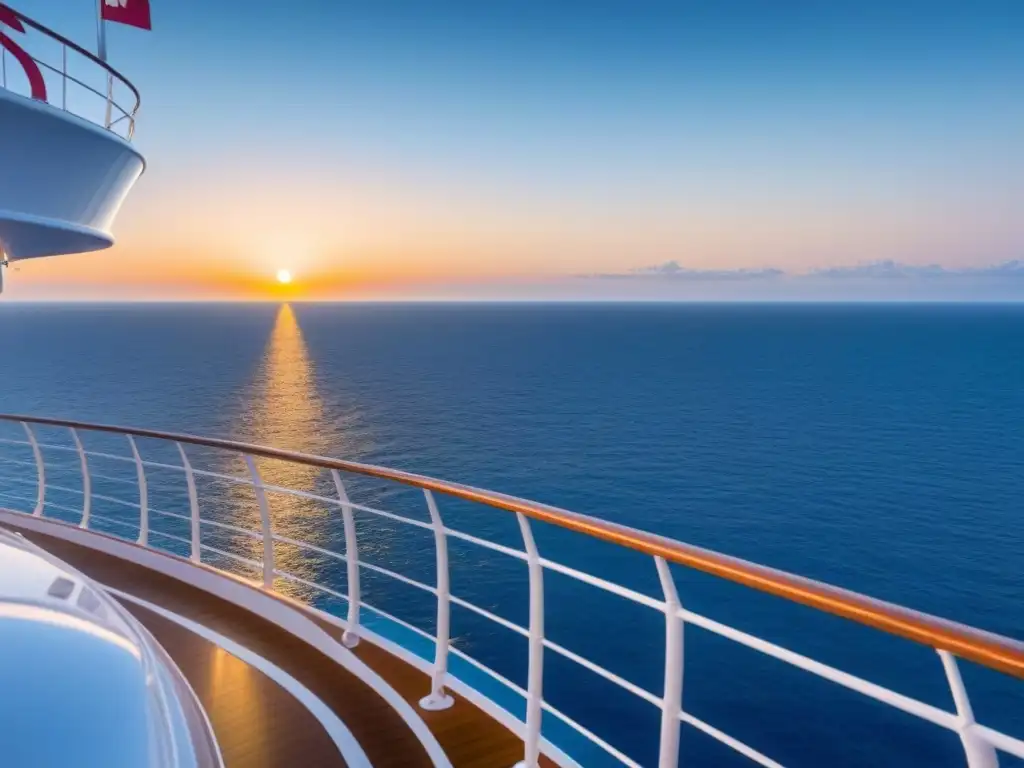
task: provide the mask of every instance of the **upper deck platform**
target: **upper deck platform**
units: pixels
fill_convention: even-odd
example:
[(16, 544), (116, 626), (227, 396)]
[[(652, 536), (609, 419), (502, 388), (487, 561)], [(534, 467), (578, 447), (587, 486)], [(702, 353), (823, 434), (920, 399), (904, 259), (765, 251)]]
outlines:
[(131, 144), (140, 100), (137, 89), (117, 70), (81, 46), (10, 7), (0, 4), (0, 168), (0, 250), (11, 260), (99, 250), (113, 245), (111, 226), (124, 199), (144, 169), (144, 159)]

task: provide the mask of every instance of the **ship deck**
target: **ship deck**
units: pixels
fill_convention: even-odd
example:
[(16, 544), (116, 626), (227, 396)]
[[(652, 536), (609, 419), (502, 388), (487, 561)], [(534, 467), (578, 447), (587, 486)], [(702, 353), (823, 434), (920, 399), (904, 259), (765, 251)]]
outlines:
[[(31, 530), (17, 528), (24, 536), (116, 593), (123, 593), (122, 603), (146, 626), (182, 669), (209, 716), (227, 768), (266, 768), (304, 764), (327, 767), (347, 765), (335, 742), (309, 707), (261, 670), (195, 630), (196, 625), (235, 644), (294, 679), (339, 718), (375, 768), (431, 766), (433, 762), (407, 722), (375, 689), (312, 646), (257, 614), (169, 576), (94, 549)], [(509, 768), (522, 758), (523, 744), (517, 736), (473, 704), (454, 694), (455, 704), (445, 711), (424, 711), (416, 704), (431, 684), (424, 673), (365, 640), (351, 651), (412, 705), (437, 740), (454, 768)], [(324, 629), (335, 635), (338, 629), (320, 621)], [(554, 766), (545, 757), (540, 764)]]
[[(643, 738), (649, 745), (643, 764), (677, 765), (684, 725), (762, 766), (781, 763), (683, 707), (684, 624), (781, 662), (892, 710), (955, 734), (971, 768), (992, 768), (1002, 751), (1024, 760), (1024, 740), (976, 721), (959, 663), (967, 661), (1016, 678), (1024, 678), (1024, 642), (713, 551), (544, 504), (400, 470), (224, 439), (2, 413), (0, 423), (21, 427), (2, 443), (32, 451), (7, 460), (15, 467), (35, 466), (35, 479), (21, 477), (1, 494), (21, 511), (0, 509), (0, 524), (11, 527), (102, 584), (138, 616), (174, 657), (205, 707), (228, 767), (298, 765), (483, 767), (592, 765), (605, 757), (635, 766)], [(937, 651), (954, 708), (907, 695), (683, 607), (673, 569), (689, 569)], [(553, 641), (545, 633), (545, 613), (571, 608), (581, 631), (590, 631), (594, 618), (572, 602), (592, 598), (594, 588), (659, 614), (657, 637), (646, 631), (629, 642), (664, 648), (662, 684), (645, 688)], [(604, 731), (618, 742), (634, 742), (629, 755), (551, 704), (567, 694), (545, 671), (551, 652), (660, 710), (657, 744), (629, 730), (629, 708), (605, 712)], [(542, 555), (533, 532), (539, 523), (645, 556), (657, 574), (661, 590), (644, 593)], [(449, 559), (449, 538), (527, 571), (528, 619), (524, 626), (451, 591), (453, 565), (473, 579), (476, 557)], [(526, 639), (525, 654), (491, 644), (487, 656), (504, 655), (526, 673), (511, 681), (451, 643), (451, 605), (457, 605)], [(433, 534), (434, 578), (416, 573), (409, 553), (390, 548), (382, 566), (362, 558), (356, 512), (363, 526), (388, 521), (380, 533), (398, 539), (413, 528)], [(423, 612), (417, 627), (366, 601), (359, 582), (363, 569), (430, 594), (435, 620)], [(348, 496), (353, 476), (421, 495), (427, 510), (395, 512), (355, 503)], [(457, 511), (473, 504), (516, 517), (522, 546), (509, 546), (468, 532)], [(280, 545), (345, 564), (344, 595), (337, 583), (318, 583), (289, 572)], [(280, 499), (310, 501), (319, 512), (308, 520), (330, 528), (331, 537), (311, 542), (308, 531), (282, 525)], [(301, 477), (322, 476), (324, 487), (302, 480), (312, 491), (264, 482), (256, 459), (303, 468)], [(279, 588), (295, 582), (346, 607), (345, 618), (316, 610)], [(80, 435), (127, 437), (130, 449), (87, 450)], [(215, 546), (240, 535), (254, 542), (246, 557)], [(247, 580), (220, 566), (224, 557), (240, 560), (259, 581)], [(572, 592), (544, 589), (548, 571), (568, 578)], [(148, 473), (158, 474), (162, 510), (150, 507)], [(580, 688), (572, 704), (606, 707), (605, 701)], [(176, 534), (151, 526), (150, 513), (176, 520)], [(173, 553), (150, 544), (150, 534), (177, 540)], [(849, 734), (843, 720), (834, 732), (836, 756), (847, 754), (838, 737)], [(345, 648), (343, 628), (360, 640), (355, 649)], [(55, 442), (52, 429), (69, 430), (71, 442)], [(162, 444), (161, 461), (143, 458), (138, 442), (149, 456)], [(235, 502), (248, 498), (255, 502), (240, 515)], [(449, 656), (457, 657), (456, 675), (448, 673)], [(46, 461), (55, 452), (72, 461)], [(606, 719), (625, 713), (621, 724)], [(92, 472), (92, 458), (104, 472)]]

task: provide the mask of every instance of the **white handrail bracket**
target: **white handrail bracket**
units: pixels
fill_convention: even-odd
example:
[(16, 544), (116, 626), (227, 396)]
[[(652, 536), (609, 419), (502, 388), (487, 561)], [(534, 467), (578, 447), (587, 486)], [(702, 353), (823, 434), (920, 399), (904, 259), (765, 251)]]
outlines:
[(429, 711), (437, 711), (450, 708), (454, 703), (454, 698), (446, 692), (444, 686), (447, 675), (447, 662), (450, 645), (450, 578), (446, 534), (435, 499), (431, 491), (424, 489), (424, 494), (428, 508), (434, 533), (436, 559), (437, 625), (435, 641), (435, 659), (432, 681), (431, 692), (419, 702), (420, 707)]
[(682, 708), (683, 658), (683, 621), (678, 617), (681, 607), (676, 586), (667, 562), (661, 557), (654, 557), (665, 600), (666, 642), (663, 697), (661, 705), (662, 711), (659, 756), (659, 768), (677, 768), (679, 763), (680, 715)]
[(37, 501), (32, 515), (38, 517), (42, 516), (45, 506), (45, 492), (46, 488), (45, 471), (45, 464), (41, 449), (35, 436), (34, 431), (27, 422), (21, 422), (32, 449), (37, 471)]
[(341, 637), (342, 644), (348, 648), (355, 648), (359, 643), (360, 587), (360, 578), (357, 537), (353, 511), (348, 494), (338, 470), (330, 470), (342, 508), (343, 528), (345, 538), (348, 591), (348, 600), (347, 625)]
[(136, 466), (137, 474), (137, 483), (139, 491), (140, 527), (138, 542), (141, 546), (148, 546), (149, 528), (148, 487), (144, 464), (133, 436), (129, 434), (127, 437)]
[(190, 507), (190, 559), (196, 563), (201, 563), (200, 515), (200, 511), (194, 473), (191, 464), (181, 443), (177, 442), (177, 446), (185, 473)]
[(87, 455), (76, 429), (72, 427), (70, 432), (80, 460), (82, 483), (83, 503), (81, 520), (79, 526), (84, 529), (88, 529), (90, 520), (91, 504), (91, 478), (88, 465)]
[(275, 560), (273, 535), (268, 502), (262, 478), (251, 454), (245, 454), (245, 461), (247, 465), (260, 513), (263, 548), (263, 562), (262, 567), (263, 585), (266, 590), (273, 590), (275, 571)]
[(524, 759), (516, 764), (516, 768), (538, 768), (540, 755), (541, 724), (543, 708), (544, 604), (543, 568), (529, 521), (522, 513), (516, 513), (526, 551), (529, 577), (529, 634), (526, 730), (524, 741)]
[(958, 723), (958, 731), (965, 753), (968, 768), (998, 768), (998, 757), (994, 747), (977, 733), (977, 725), (966, 689), (955, 657), (947, 651), (939, 650), (937, 652), (942, 662), (957, 711)]

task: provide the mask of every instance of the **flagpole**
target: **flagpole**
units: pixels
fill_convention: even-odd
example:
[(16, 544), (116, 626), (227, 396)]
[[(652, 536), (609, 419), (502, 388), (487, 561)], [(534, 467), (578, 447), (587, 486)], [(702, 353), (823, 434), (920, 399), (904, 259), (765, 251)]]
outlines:
[[(103, 18), (103, 6), (104, 0), (97, 0), (97, 53), (100, 60), (106, 63), (107, 59), (106, 31), (105, 22)], [(107, 76), (107, 86), (104, 127), (109, 128), (111, 121), (111, 111), (113, 80), (112, 76), (108, 71)]]

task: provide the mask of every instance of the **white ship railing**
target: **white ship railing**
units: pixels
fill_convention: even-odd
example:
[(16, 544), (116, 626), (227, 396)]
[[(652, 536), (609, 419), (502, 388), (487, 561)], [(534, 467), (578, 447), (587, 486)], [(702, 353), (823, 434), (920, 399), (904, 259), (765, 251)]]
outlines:
[[(781, 763), (682, 709), (685, 626), (692, 625), (782, 661), (959, 735), (968, 768), (998, 767), (997, 749), (1024, 759), (1024, 741), (977, 722), (956, 659), (965, 659), (1018, 678), (1024, 677), (1024, 643), (794, 575), (612, 523), (514, 497), (392, 469), (220, 439), (62, 420), (0, 414), (0, 421), (22, 425), (26, 439), (3, 439), (3, 443), (31, 448), (32, 461), (6, 461), (35, 468), (36, 478), (23, 481), (36, 489), (35, 498), (4, 492), (0, 497), (33, 504), (32, 515), (41, 516), (48, 505), (80, 516), (80, 527), (88, 529), (98, 520), (124, 525), (126, 521), (102, 517), (93, 511), (93, 500), (113, 503), (138, 511), (138, 545), (151, 546), (153, 515), (176, 517), (189, 525), (189, 538), (160, 534), (186, 547), (192, 562), (201, 563), (205, 551), (239, 561), (261, 573), (263, 588), (275, 590), (275, 578), (291, 581), (348, 602), (345, 620), (321, 611), (321, 615), (344, 630), (342, 642), (352, 647), (363, 636), (389, 647), (388, 642), (360, 623), (361, 610), (373, 612), (431, 641), (435, 650), (432, 664), (407, 653), (402, 657), (426, 669), (432, 682), (420, 705), (432, 710), (450, 705), (449, 688), (467, 697), (514, 729), (524, 742), (523, 766), (536, 767), (542, 752), (565, 766), (577, 763), (541, 735), (541, 718), (553, 716), (623, 765), (638, 766), (636, 761), (547, 702), (544, 696), (544, 657), (549, 652), (561, 655), (654, 706), (662, 712), (657, 765), (666, 768), (678, 766), (681, 725), (690, 725), (762, 766), (778, 768)], [(936, 651), (956, 708), (951, 712), (905, 695), (688, 610), (681, 602), (669, 563), (700, 571), (928, 646)], [(545, 634), (545, 572), (558, 573), (664, 614), (666, 647), (662, 691), (647, 690), (550, 640)], [(529, 626), (521, 626), (450, 592), (448, 539), (457, 539), (526, 563), (529, 577)], [(531, 521), (540, 521), (635, 550), (652, 558), (661, 586), (661, 600), (544, 557), (535, 543)], [(360, 559), (355, 515), (369, 514), (433, 532), (437, 571), (434, 585)], [(488, 668), (450, 643), (450, 609), (454, 603), (528, 639), (528, 681), (525, 689)], [(340, 509), (346, 551), (336, 552), (274, 533), (267, 494), (286, 494)], [(376, 572), (434, 596), (438, 618), (434, 636), (366, 602), (360, 592), (360, 569)], [(516, 515), (523, 542), (521, 551), (456, 530), (443, 521), (436, 495), (472, 501)], [(260, 530), (250, 530), (202, 516), (196, 477), (210, 478), (252, 488), (260, 511)], [(365, 475), (422, 490), (430, 522), (355, 503), (346, 491), (346, 476)], [(284, 543), (345, 563), (348, 577), (346, 595), (276, 568), (275, 548)], [(330, 471), (337, 496), (331, 497), (265, 483), (253, 458), (278, 460)], [(521, 721), (448, 672), (449, 655), (455, 654), (526, 698), (526, 716)], [(147, 468), (181, 472), (188, 490), (189, 515), (156, 510), (149, 505)], [(137, 502), (94, 493), (89, 458), (134, 464)], [(235, 453), (247, 465), (248, 478), (193, 467), (185, 446), (198, 446)], [(249, 559), (202, 543), (202, 527), (213, 526), (260, 542), (262, 560)], [(76, 457), (82, 479), (80, 490), (48, 484), (44, 449), (70, 453)], [(110, 433), (126, 437), (126, 454), (86, 450), (80, 432)], [(181, 464), (145, 460), (138, 449), (138, 438), (169, 442), (176, 447)], [(68, 428), (72, 445), (40, 443), (34, 426)], [(47, 498), (54, 489), (83, 496), (80, 508), (52, 504)]]
[(140, 106), (140, 94), (134, 85), (117, 70), (94, 54), (56, 32), (0, 2), (0, 87), (44, 102), (97, 124), (130, 141), (134, 133), (136, 116)]

